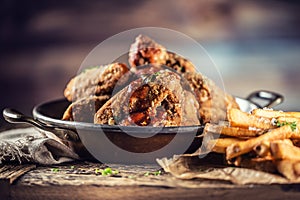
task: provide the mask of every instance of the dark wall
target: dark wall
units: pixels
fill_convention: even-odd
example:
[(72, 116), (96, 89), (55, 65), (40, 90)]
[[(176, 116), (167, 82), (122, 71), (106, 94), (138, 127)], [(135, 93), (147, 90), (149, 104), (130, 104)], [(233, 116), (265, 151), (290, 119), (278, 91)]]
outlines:
[(150, 1), (136, 1), (132, 0), (114, 1), (98, 1), (94, 0), (84, 1), (80, 0), (66, 1), (0, 0), (0, 109), (7, 107), (14, 107), (30, 115), (33, 106), (40, 102), (61, 97), (65, 85), (70, 78), (75, 75), (81, 63), (85, 57), (98, 43), (115, 34), (128, 29), (146, 26), (155, 26), (173, 29), (184, 33), (198, 40), (203, 42), (209, 46), (218, 42), (232, 42), (237, 43), (245, 41), (278, 40), (286, 40), (298, 42), (300, 37), (300, 31), (299, 26), (300, 22), (299, 1), (226, 1), (221, 0), (211, 1), (183, 0), (173, 1), (169, 0), (163, 1), (156, 0)]

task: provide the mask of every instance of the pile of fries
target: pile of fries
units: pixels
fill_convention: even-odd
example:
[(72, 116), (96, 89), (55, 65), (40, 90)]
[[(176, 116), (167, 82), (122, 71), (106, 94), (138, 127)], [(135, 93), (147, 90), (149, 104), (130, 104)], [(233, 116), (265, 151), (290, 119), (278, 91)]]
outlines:
[(230, 109), (228, 112), (228, 122), (221, 125), (210, 124), (206, 124), (204, 131), (204, 134), (221, 134), (218, 139), (211, 140), (205, 145), (214, 152), (225, 154), (227, 164), (229, 164), (241, 167), (253, 168), (259, 170), (276, 173), (278, 172), (290, 180), (300, 180), (300, 112), (289, 112), (277, 111), (270, 109), (254, 109), (250, 114), (236, 109)]

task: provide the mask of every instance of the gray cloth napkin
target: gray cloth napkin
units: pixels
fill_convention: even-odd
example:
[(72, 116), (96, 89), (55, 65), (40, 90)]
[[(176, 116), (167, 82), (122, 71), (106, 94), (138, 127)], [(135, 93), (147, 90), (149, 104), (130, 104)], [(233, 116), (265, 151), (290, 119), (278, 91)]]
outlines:
[(79, 157), (70, 147), (63, 143), (63, 141), (55, 135), (53, 133), (37, 129), (37, 128), (29, 127), (31, 128), (23, 128), (13, 129), (6, 131), (0, 133), (0, 164), (4, 162), (19, 162), (20, 164), (25, 163), (35, 163), (47, 165), (56, 164), (67, 162), (79, 159)]

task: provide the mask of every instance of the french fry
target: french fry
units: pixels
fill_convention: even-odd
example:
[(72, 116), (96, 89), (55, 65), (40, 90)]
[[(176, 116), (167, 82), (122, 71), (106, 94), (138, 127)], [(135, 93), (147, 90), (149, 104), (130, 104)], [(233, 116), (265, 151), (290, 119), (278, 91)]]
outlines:
[(262, 130), (256, 129), (251, 130), (248, 128), (233, 127), (218, 125), (208, 123), (205, 125), (204, 132), (208, 132), (217, 133), (225, 136), (236, 137), (240, 138), (243, 137), (253, 137), (261, 135), (263, 132)]
[(283, 140), (279, 140), (271, 142), (269, 141), (264, 141), (261, 143), (255, 146), (253, 149), (259, 157), (262, 157), (271, 156), (271, 149), (270, 147), (271, 143), (283, 143), (288, 145), (293, 146), (293, 142), (289, 139), (285, 139)]
[(299, 118), (300, 120), (300, 112), (287, 112), (279, 111), (268, 109), (256, 109), (252, 110), (251, 114), (252, 114), (256, 116), (268, 118), (273, 118), (284, 117)]
[(300, 161), (299, 163), (298, 161), (294, 163), (294, 173), (298, 176), (300, 176)]
[(280, 160), (276, 162), (277, 170), (284, 176), (288, 179), (293, 181), (298, 180), (299, 182), (300, 178), (300, 163), (299, 161), (291, 160)]
[(291, 160), (287, 160), (288, 159), (284, 160), (280, 160), (276, 162), (277, 170), (284, 176), (288, 179), (291, 180), (295, 180), (300, 179), (300, 161)]
[(300, 127), (299, 124), (300, 126), (300, 121), (295, 121), (294, 119), (296, 118), (280, 118), (282, 117), (278, 118), (278, 122), (282, 124), (285, 122), (287, 123), (286, 125), (291, 127), (292, 131), (291, 133), (291, 137), (290, 137), (291, 139), (300, 140), (299, 127)]
[(275, 159), (285, 160), (284, 159), (292, 160), (296, 161), (296, 160), (300, 161), (300, 148), (295, 146), (291, 143), (288, 143), (284, 141), (275, 141), (270, 143), (270, 147), (272, 155)]
[(207, 142), (207, 146), (206, 148), (210, 149), (214, 152), (219, 153), (224, 153), (226, 152), (226, 148), (233, 143), (237, 142), (242, 141), (241, 139), (233, 138), (218, 138), (220, 139), (210, 140)]
[(207, 146), (214, 152), (221, 153), (225, 153), (226, 159), (228, 163), (236, 166), (249, 168), (269, 172), (279, 172), (288, 179), (293, 180), (300, 181), (300, 112), (287, 112), (262, 109), (256, 109), (249, 113), (243, 112), (237, 109), (229, 109), (227, 113), (228, 123), (221, 124), (217, 125), (208, 123), (204, 129), (204, 133), (213, 135), (220, 134), (223, 138), (207, 140)]
[(277, 120), (275, 121), (281, 122), (296, 123), (296, 124), (300, 123), (300, 119), (293, 117), (279, 117), (275, 119)]
[(228, 120), (230, 124), (232, 127), (253, 128), (262, 129), (264, 130), (274, 128), (276, 127), (271, 123), (271, 119), (257, 116), (249, 114), (238, 109), (229, 109), (227, 114)]
[(292, 139), (293, 145), (297, 147), (300, 147), (300, 140), (298, 139)]
[(279, 117), (278, 119), (277, 117), (277, 122), (278, 120), (279, 124), (287, 123), (286, 125), (290, 126), (292, 129), (293, 130), (291, 134), (291, 139), (300, 140), (300, 134), (298, 133), (299, 131), (300, 120), (295, 118)]
[(286, 139), (290, 139), (292, 136), (299, 135), (299, 127), (297, 130), (293, 131), (289, 125), (287, 125), (274, 129), (273, 129), (266, 133), (260, 136), (246, 140), (246, 141), (237, 142), (227, 147), (226, 152), (226, 159), (228, 160), (238, 156), (249, 152), (257, 145), (263, 143), (261, 142), (280, 140)]
[(256, 154), (260, 157), (264, 157), (269, 156), (271, 155), (270, 148), (270, 142), (268, 141), (263, 141), (263, 142), (255, 146), (254, 147), (253, 149)]

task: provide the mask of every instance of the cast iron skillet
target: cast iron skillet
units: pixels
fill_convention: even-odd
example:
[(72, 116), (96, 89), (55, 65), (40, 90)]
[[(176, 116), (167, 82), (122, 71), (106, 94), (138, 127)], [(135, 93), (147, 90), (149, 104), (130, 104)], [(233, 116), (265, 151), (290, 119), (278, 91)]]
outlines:
[[(4, 118), (8, 121), (13, 123), (24, 122), (29, 123), (41, 129), (54, 132), (60, 138), (75, 142), (80, 140), (89, 152), (97, 159), (102, 162), (109, 163), (141, 164), (142, 163), (154, 163), (156, 158), (166, 157), (170, 157), (175, 154), (189, 153), (193, 152), (201, 146), (201, 137), (194, 137), (203, 133), (203, 126), (162, 127), (131, 127), (104, 125), (80, 122), (74, 122), (61, 120), (62, 115), (69, 104), (68, 100), (62, 99), (51, 101), (36, 106), (33, 110), (33, 118), (24, 115), (12, 109), (5, 109), (3, 112)], [(283, 96), (274, 92), (266, 91), (258, 91), (251, 93), (246, 99), (235, 97), (242, 111), (249, 112), (256, 108), (268, 107), (271, 108), (283, 102)], [(266, 104), (257, 103), (262, 101)]]

